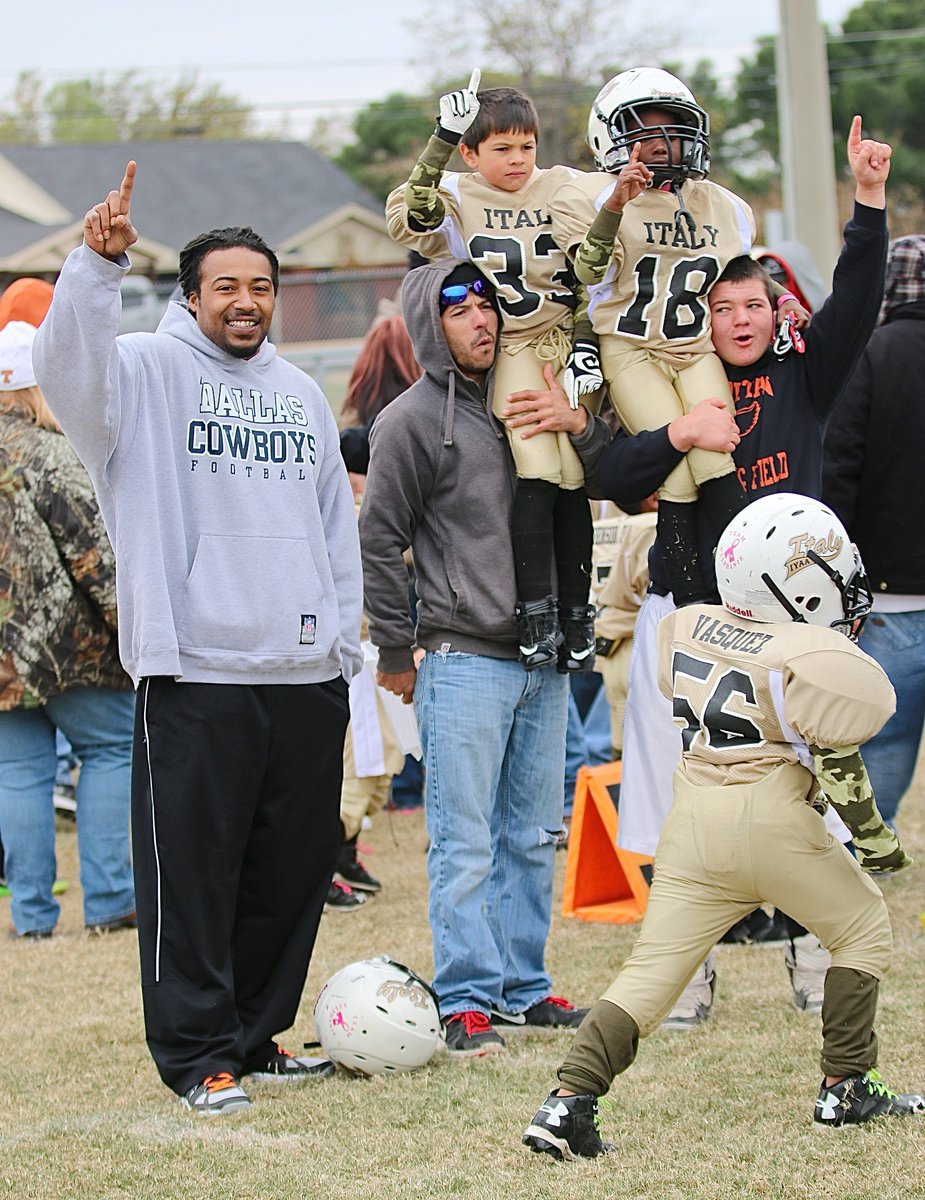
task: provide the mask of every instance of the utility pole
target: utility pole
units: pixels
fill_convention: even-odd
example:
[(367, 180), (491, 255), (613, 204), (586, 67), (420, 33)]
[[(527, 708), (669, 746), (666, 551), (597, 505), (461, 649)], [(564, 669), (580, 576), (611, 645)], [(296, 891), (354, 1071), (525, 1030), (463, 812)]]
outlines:
[(787, 236), (806, 244), (824, 280), (830, 282), (840, 247), (827, 56), (822, 26), (818, 20), (816, 0), (778, 0), (780, 28), (777, 57), (777, 85), (785, 214)]

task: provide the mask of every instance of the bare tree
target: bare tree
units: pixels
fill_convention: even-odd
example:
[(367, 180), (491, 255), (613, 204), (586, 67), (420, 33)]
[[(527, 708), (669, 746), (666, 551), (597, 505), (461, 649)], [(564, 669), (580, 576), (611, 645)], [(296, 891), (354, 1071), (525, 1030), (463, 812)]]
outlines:
[(632, 29), (629, 24), (630, 0), (509, 0), (502, 4), (494, 0), (469, 0), (465, 21), (428, 15), (426, 25), (417, 22), (412, 30), (420, 40), (434, 91), (440, 90), (458, 75), (462, 83), (472, 65), (483, 68), (483, 87), (509, 82), (531, 95), (541, 117), (543, 162), (572, 161), (580, 158), (589, 103), (605, 80), (622, 68), (643, 63), (658, 64), (672, 43), (672, 37), (650, 21), (645, 28)]

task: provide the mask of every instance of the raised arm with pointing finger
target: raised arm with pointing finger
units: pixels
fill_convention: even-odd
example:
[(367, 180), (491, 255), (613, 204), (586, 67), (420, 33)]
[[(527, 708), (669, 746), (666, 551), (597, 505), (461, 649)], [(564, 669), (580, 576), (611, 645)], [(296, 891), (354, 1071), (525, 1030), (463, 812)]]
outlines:
[(128, 162), (122, 182), (118, 190), (110, 191), (105, 200), (88, 211), (84, 219), (84, 244), (102, 256), (114, 261), (127, 251), (137, 240), (138, 236), (131, 222), (130, 211), (131, 199), (137, 167), (134, 160)]

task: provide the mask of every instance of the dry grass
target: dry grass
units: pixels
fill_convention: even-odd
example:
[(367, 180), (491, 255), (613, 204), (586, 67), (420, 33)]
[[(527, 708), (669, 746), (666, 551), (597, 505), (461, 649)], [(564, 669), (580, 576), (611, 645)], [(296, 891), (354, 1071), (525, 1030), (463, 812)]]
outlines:
[[(643, 1044), (637, 1065), (615, 1086), (603, 1126), (620, 1150), (608, 1159), (564, 1165), (528, 1153), (519, 1143), (520, 1132), (549, 1088), (569, 1035), (539, 1032), (512, 1034), (507, 1055), (465, 1065), (442, 1055), (417, 1075), (370, 1081), (343, 1077), (299, 1088), (252, 1086), (255, 1105), (249, 1113), (205, 1123), (185, 1115), (157, 1078), (143, 1042), (134, 934), (88, 940), (82, 930), (73, 827), (59, 835), (61, 870), (73, 883), (63, 901), (62, 936), (49, 943), (0, 945), (0, 1195), (25, 1200), (160, 1200), (223, 1197), (437, 1200), (581, 1200), (764, 1197), (786, 1200), (848, 1195), (855, 1199), (924, 1196), (925, 1121), (887, 1122), (845, 1133), (815, 1129), (810, 1118), (816, 1089), (819, 1024), (792, 1009), (781, 948), (719, 948), (715, 1019), (694, 1034), (657, 1034)], [(348, 961), (385, 951), (427, 974), (432, 968), (426, 919), (423, 824), (419, 815), (377, 818), (368, 861), (386, 887), (361, 913), (325, 917), (297, 1028), (282, 1041), (293, 1049), (312, 1036), (311, 1005), (326, 977)], [(882, 993), (880, 1030), (886, 1081), (906, 1089), (925, 1088), (921, 1009), (925, 974), (922, 873), (925, 868), (925, 789), (919, 784), (903, 810), (904, 837), (919, 865), (884, 886), (894, 921), (896, 956)], [(548, 953), (558, 989), (586, 1003), (606, 986), (632, 942), (633, 929), (557, 920)]]

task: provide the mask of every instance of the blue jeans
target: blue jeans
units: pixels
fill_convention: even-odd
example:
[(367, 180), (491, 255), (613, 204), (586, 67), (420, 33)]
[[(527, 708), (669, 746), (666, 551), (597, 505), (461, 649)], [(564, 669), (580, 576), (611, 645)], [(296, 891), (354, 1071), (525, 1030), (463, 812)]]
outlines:
[(134, 703), (134, 693), (103, 688), (76, 688), (57, 695), (40, 708), (0, 711), (0, 830), (4, 844), (6, 877), (12, 894), (11, 915), (17, 933), (52, 931), (61, 907), (51, 894), (56, 872), (53, 790), (57, 769), (56, 729), (61, 728), (81, 763), (77, 787), (77, 827), (85, 924), (92, 925), (115, 920), (135, 911), (129, 835), (130, 772)]
[(859, 643), (861, 648), (883, 667), (895, 689), (897, 700), (896, 712), (879, 734), (864, 745), (862, 755), (870, 776), (878, 806), (885, 821), (893, 823), (901, 800), (911, 783), (925, 720), (925, 610), (896, 613), (873, 613), (866, 622)]
[(405, 756), (405, 761), (402, 771), (393, 777), (390, 790), (389, 807), (406, 812), (423, 807), (423, 797), (424, 781), (422, 764), (411, 754)]
[(429, 911), (435, 962), (434, 984), (443, 1017), (467, 1010), (521, 1012), (550, 994), (551, 981), (545, 969), (544, 952), (550, 924), (556, 840), (561, 826), (568, 680), (551, 668), (525, 672), (519, 662), (466, 654), (427, 654), (419, 669), (414, 701), (425, 759), (425, 808), (430, 847), (428, 855)]

